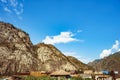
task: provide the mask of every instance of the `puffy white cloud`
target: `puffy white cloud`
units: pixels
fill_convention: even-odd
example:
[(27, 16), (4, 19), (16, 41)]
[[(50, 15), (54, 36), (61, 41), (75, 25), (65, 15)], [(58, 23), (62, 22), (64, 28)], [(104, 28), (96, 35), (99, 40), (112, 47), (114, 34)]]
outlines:
[(114, 53), (118, 51), (120, 51), (119, 45), (120, 47), (120, 43), (117, 39), (115, 42), (115, 44), (113, 44), (113, 46), (109, 49), (104, 49), (100, 55), (100, 58), (103, 58), (109, 56), (109, 55)]
[(116, 39), (114, 46), (113, 44), (112, 49), (118, 50), (119, 48), (120, 42), (117, 40)]
[(111, 53), (112, 55), (112, 53), (111, 49), (106, 50), (108, 49), (105, 49), (105, 51), (104, 49), (100, 55), (100, 58), (103, 58), (109, 56)]
[(46, 36), (46, 37), (42, 42), (46, 43), (47, 44), (53, 44), (66, 43), (75, 41), (79, 41), (75, 38), (72, 37), (75, 35), (71, 32), (61, 32), (60, 35), (52, 36)]

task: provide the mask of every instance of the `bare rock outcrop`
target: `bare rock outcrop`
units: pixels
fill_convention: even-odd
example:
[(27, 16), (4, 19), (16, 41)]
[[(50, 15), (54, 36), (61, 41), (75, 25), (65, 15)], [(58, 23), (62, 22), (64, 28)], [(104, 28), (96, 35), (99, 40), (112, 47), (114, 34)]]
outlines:
[(7, 23), (0, 22), (0, 74), (2, 75), (6, 74), (9, 75), (14, 74), (20, 72), (24, 72), (36, 69), (37, 64), (36, 63), (38, 62), (36, 58), (35, 57), (35, 53), (33, 49), (33, 46), (30, 40), (29, 35), (25, 32), (21, 30), (16, 28), (12, 25)]
[(53, 71), (56, 70), (77, 70), (77, 69), (69, 60), (69, 59), (56, 48), (53, 46), (54, 45), (41, 43), (36, 45), (35, 46), (35, 47), (37, 54), (38, 59), (42, 62), (42, 65), (41, 70)]

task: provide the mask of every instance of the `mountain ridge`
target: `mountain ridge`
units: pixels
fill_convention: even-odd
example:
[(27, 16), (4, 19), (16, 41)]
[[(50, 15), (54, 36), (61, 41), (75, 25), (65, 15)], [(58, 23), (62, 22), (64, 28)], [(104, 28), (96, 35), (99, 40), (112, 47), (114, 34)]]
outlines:
[(12, 25), (8, 23), (6, 23), (0, 22), (0, 73), (1, 75), (8, 74), (6, 75), (14, 74), (18, 72), (25, 72), (29, 70), (36, 70), (36, 67), (34, 67), (39, 65), (35, 64), (35, 66), (33, 66), (33, 64), (38, 62), (37, 59), (36, 59), (33, 57), (35, 52), (34, 51), (32, 47), (33, 45), (30, 40), (29, 35), (25, 32), (17, 28), (16, 28)]
[(87, 64), (91, 66), (96, 70), (101, 70), (99, 71), (104, 70), (112, 71), (112, 70), (116, 71), (120, 71), (120, 51), (118, 52), (117, 52), (108, 56), (109, 57), (102, 58), (104, 59), (95, 60), (92, 62), (91, 62)]
[[(59, 50), (54, 46), (50, 44), (38, 43), (40, 44), (34, 45), (33, 45), (30, 39), (29, 34), (23, 31), (22, 30), (15, 27), (11, 24), (2, 22), (0, 22), (0, 60), (0, 74), (3, 75), (10, 75), (23, 72), (34, 71), (53, 71), (62, 69), (63, 70), (77, 70), (79, 69), (72, 60), (68, 59), (68, 57), (66, 56)], [(79, 60), (78, 63), (81, 63)], [(88, 66), (86, 65), (85, 65), (86, 67)]]

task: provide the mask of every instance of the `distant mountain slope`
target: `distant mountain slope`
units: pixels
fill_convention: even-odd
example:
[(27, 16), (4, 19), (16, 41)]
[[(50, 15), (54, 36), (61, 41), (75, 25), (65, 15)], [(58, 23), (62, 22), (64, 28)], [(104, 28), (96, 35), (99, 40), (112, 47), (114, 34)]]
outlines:
[(101, 62), (101, 59), (97, 59), (92, 62), (89, 62), (88, 65), (91, 66), (96, 66), (97, 62), (98, 64), (100, 60)]
[(120, 52), (117, 52), (113, 54), (100, 60), (97, 60), (96, 62), (96, 60), (88, 64), (88, 65), (92, 66), (95, 70), (110, 70), (108, 71), (115, 70), (120, 71)]
[(79, 70), (83, 70), (94, 69), (92, 67), (88, 66), (88, 65), (83, 63), (83, 62), (80, 61), (76, 58), (72, 56), (67, 56), (71, 63)]

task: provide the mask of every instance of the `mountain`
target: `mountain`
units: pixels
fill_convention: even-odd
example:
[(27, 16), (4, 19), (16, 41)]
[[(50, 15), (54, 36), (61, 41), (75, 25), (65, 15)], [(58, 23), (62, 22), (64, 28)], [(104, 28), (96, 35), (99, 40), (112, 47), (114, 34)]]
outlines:
[(95, 60), (95, 61), (89, 63), (88, 65), (92, 66), (95, 70), (106, 70), (111, 71), (112, 70), (116, 71), (120, 71), (120, 52), (117, 52), (109, 56), (99, 60)]
[(12, 25), (8, 23), (6, 23), (0, 22), (0, 73), (1, 75), (5, 74), (10, 75), (8, 74), (13, 74), (19, 72), (25, 72), (31, 70), (36, 70), (36, 66), (39, 66), (35, 63), (38, 63), (38, 61), (35, 57), (35, 53), (33, 49), (33, 45), (30, 40), (29, 35), (25, 32), (17, 28), (16, 28)]
[(35, 49), (37, 53), (37, 57), (42, 63), (42, 69), (40, 70), (45, 70), (50, 71), (62, 69), (63, 70), (76, 70), (77, 69), (69, 60), (63, 53), (62, 55), (62, 52), (57, 49), (57, 48), (50, 44), (47, 44), (42, 43), (35, 45)]
[(92, 62), (89, 62), (88, 65), (90, 66), (94, 66), (92, 67), (97, 66), (95, 65), (101, 61), (101, 60), (102, 59), (97, 59)]
[(87, 66), (88, 65), (85, 65), (81, 62), (79, 61), (75, 58), (70, 57), (66, 57), (62, 52), (52, 45), (48, 44), (40, 43), (36, 45), (33, 45), (30, 39), (28, 34), (20, 29), (19, 29), (15, 27), (11, 24), (2, 22), (0, 22), (0, 75), (10, 75), (23, 72), (22, 73), (30, 71), (45, 71), (62, 70), (73, 70), (88, 69)]
[(34, 46), (37, 53), (37, 58), (42, 62), (42, 66), (40, 70), (52, 71), (61, 69), (64, 70), (69, 70), (67, 71), (74, 70), (81, 70), (90, 69), (90, 67), (89, 67), (85, 64), (78, 60), (74, 57), (70, 56), (66, 57), (62, 52), (52, 45), (50, 44), (39, 43), (41, 44), (38, 44)]
[(84, 64), (84, 63), (80, 61), (76, 58), (72, 56), (67, 56), (71, 63), (79, 70), (85, 70), (94, 69), (92, 67), (87, 65), (88, 64)]

